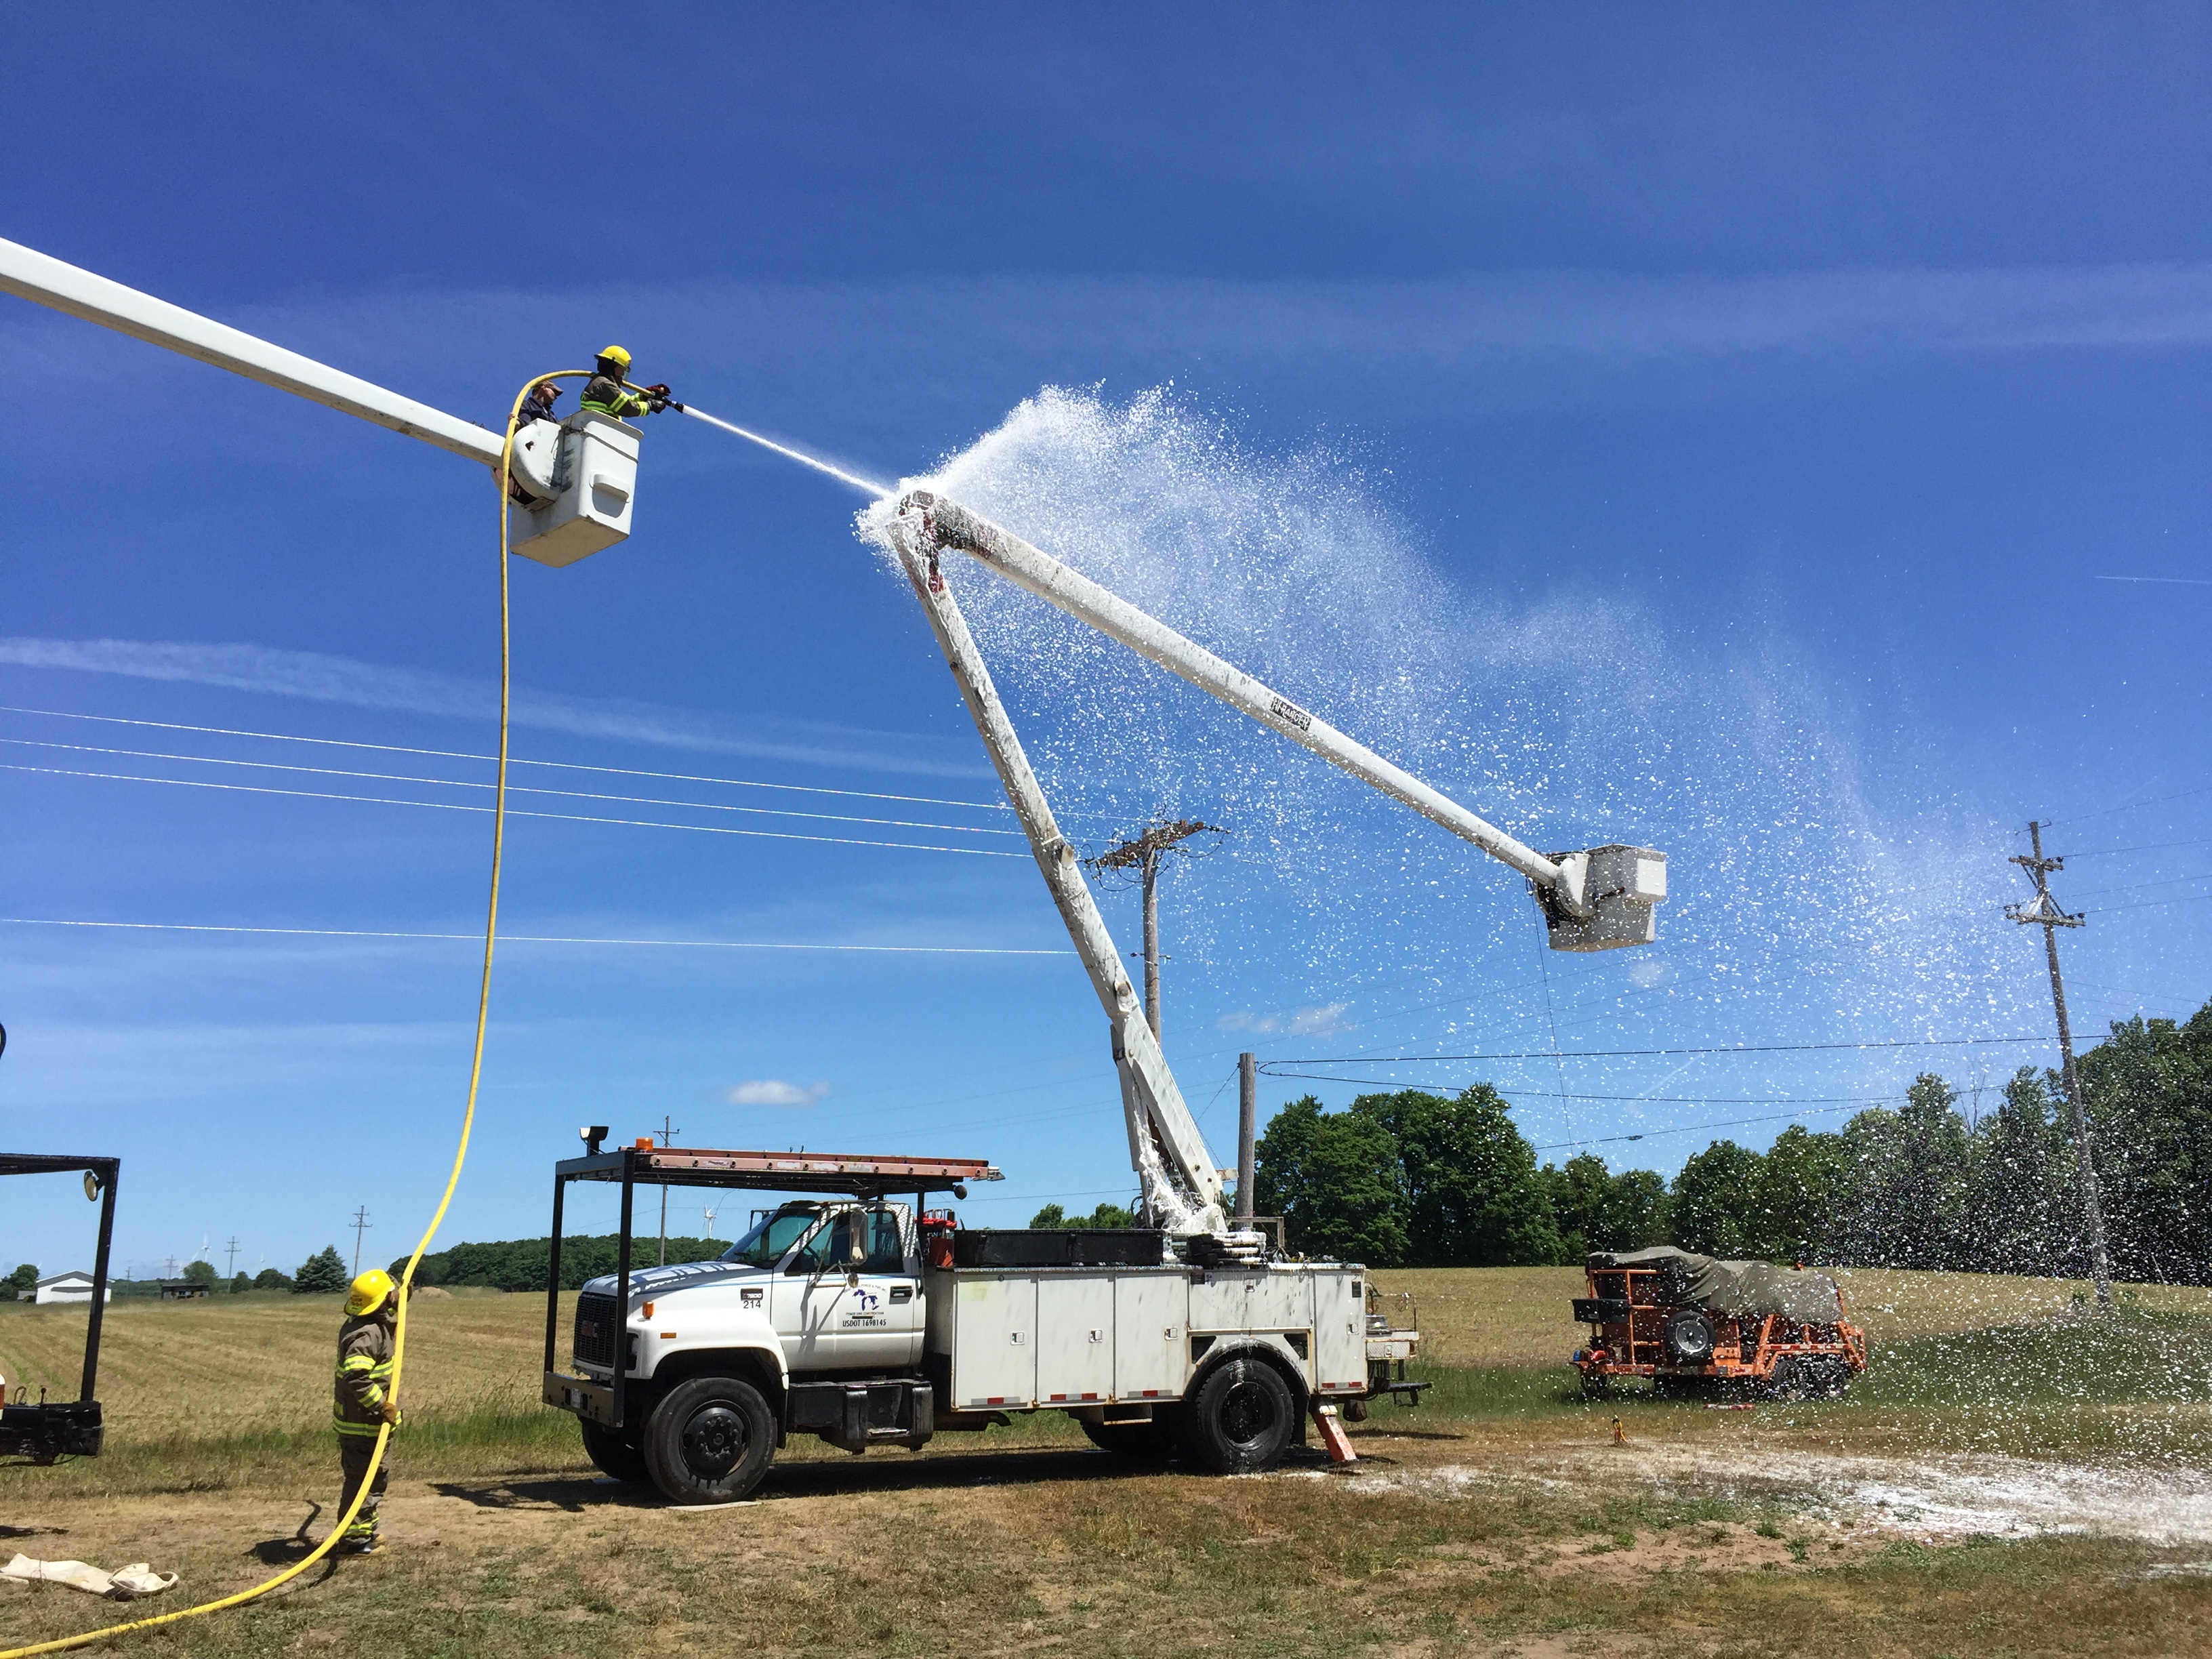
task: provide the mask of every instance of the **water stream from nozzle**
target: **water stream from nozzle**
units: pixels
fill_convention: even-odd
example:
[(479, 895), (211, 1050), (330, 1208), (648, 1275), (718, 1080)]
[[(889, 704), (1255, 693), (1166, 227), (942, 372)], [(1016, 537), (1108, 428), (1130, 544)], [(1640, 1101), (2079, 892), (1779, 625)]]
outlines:
[(672, 405), (681, 412), (752, 442), (878, 498), (892, 494), (890, 487), (865, 479), (763, 436), (680, 403)]

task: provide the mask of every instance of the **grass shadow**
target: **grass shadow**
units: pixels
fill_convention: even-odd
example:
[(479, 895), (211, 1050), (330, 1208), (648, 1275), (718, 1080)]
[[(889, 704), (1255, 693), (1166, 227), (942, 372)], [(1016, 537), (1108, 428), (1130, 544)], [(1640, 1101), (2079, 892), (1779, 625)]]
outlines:
[(249, 1547), (248, 1553), (263, 1565), (273, 1566), (287, 1565), (310, 1553), (317, 1541), (309, 1536), (310, 1529), (323, 1511), (323, 1504), (313, 1500), (307, 1500), (307, 1512), (294, 1534), (259, 1541)]

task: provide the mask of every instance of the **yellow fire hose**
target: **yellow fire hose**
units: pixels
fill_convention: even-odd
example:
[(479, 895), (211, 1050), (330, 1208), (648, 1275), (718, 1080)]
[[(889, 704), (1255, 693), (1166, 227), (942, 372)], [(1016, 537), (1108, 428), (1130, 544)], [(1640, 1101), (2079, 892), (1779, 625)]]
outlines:
[[(483, 954), (466, 1104), (453, 1166), (435, 1212), (409, 1259), (398, 1285), (392, 1374), (387, 1398), (396, 1405), (399, 1400), (407, 1332), (407, 1299), (415, 1272), (448, 1209), (465, 1161), (478, 1092), (486, 1032), (501, 872), (509, 733), (511, 641), (507, 540), (507, 510), (514, 429), (524, 401), (538, 385), (562, 378), (588, 378), (590, 370), (543, 374), (525, 385), (514, 401), (498, 475), (500, 526), (500, 686), (499, 737), (491, 867)], [(392, 1430), (388, 1421), (380, 1426), (371, 1461), (353, 1500), (308, 1555), (265, 1581), (240, 1592), (183, 1609), (99, 1628), (55, 1640), (0, 1651), (0, 1659), (21, 1659), (75, 1649), (129, 1632), (151, 1628), (251, 1602), (293, 1579), (327, 1555), (357, 1515), (381, 1464)]]

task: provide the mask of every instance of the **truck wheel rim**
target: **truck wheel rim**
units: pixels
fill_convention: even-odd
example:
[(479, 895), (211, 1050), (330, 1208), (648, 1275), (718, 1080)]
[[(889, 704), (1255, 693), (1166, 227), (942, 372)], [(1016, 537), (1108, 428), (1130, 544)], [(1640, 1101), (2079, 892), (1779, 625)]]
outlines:
[(1261, 1441), (1274, 1428), (1278, 1417), (1276, 1401), (1263, 1386), (1251, 1382), (1238, 1382), (1227, 1390), (1221, 1403), (1219, 1421), (1225, 1437), (1239, 1446), (1248, 1446)]
[(702, 1479), (716, 1481), (726, 1476), (743, 1459), (749, 1437), (745, 1423), (741, 1414), (726, 1404), (715, 1403), (695, 1413), (685, 1424), (680, 1438), (687, 1468)]

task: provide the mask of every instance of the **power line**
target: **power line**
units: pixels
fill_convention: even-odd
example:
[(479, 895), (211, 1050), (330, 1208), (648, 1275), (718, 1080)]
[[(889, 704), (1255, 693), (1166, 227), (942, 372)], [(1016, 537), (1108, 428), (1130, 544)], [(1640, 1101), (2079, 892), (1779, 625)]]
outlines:
[(1289, 1075), (1278, 1068), (1291, 1066), (1420, 1064), (1436, 1062), (1528, 1060), (1665, 1057), (1715, 1054), (1873, 1050), (1948, 1046), (1964, 1046), (2049, 1042), (2043, 1036), (1996, 1036), (1981, 1038), (1889, 1040), (1852, 1042), (1792, 1043), (1601, 1051), (1535, 1051), (1488, 1054), (1299, 1058), (1262, 1062), (1260, 1070), (1273, 1075)]
[[(1003, 802), (978, 802), (890, 793), (852, 790), (701, 775), (694, 775), (509, 757), (509, 766), (532, 766), (661, 780), (702, 782), (732, 787), (954, 806), (994, 811), (1011, 811), (1012, 807)], [(483, 762), (495, 764), (497, 757), (472, 752), (219, 727), (4, 705), (0, 705), (0, 713), (15, 713), (143, 727)]]
[[(1019, 830), (802, 811), (619, 794), (576, 789), (550, 789), (510, 784), (507, 793), (631, 804), (669, 805), (690, 809), (891, 827), (907, 827), (948, 832), (1018, 837)], [(382, 781), (402, 781), (430, 787), (483, 790), (495, 789), (495, 783), (322, 767), (58, 743), (15, 738), (0, 738), (0, 743), (82, 753), (154, 759), (174, 763), (276, 770), (287, 773)]]
[(2212, 845), (2212, 837), (2206, 837), (2112, 848), (2067, 854), (2069, 859), (2077, 860), (2090, 857), (2112, 855), (2151, 850), (2164, 850), (2179, 847)]
[(2130, 811), (2144, 806), (2163, 804), (2212, 792), (2212, 784), (2154, 798), (2143, 798), (2114, 806), (2075, 815), (2065, 820), (2045, 821), (2041, 827), (2052, 828)]
[[(499, 943), (862, 953), (1031, 957), (1068, 957), (1073, 951), (1056, 949), (607, 938), (517, 935), (501, 932)], [(481, 942), (482, 934), (406, 931), (165, 923), (44, 918), (0, 917), (0, 924), (142, 931), (166, 931), (184, 933)]]
[[(1831, 1114), (1846, 1109), (1844, 1105), (1814, 1108), (1807, 1111), (1651, 1130), (1633, 1133), (1593, 1138), (1590, 1144), (1639, 1141), (1646, 1139), (1695, 1133), (1720, 1127), (1743, 1127), (1766, 1122), (1789, 1121), (1802, 1116)], [(1532, 1147), (1532, 1151), (1562, 1150), (1585, 1143), (1568, 1142)], [(1901, 1097), (1887, 1097), (1884, 1099), (1896, 1099)]]
[[(537, 811), (509, 807), (507, 817), (631, 827), (643, 827), (726, 836), (1024, 860), (1027, 854), (983, 848), (958, 848), (720, 826), (675, 823), (589, 815)], [(489, 815), (495, 808), (463, 803), (423, 801), (194, 780), (167, 779), (0, 763), (0, 769), (48, 775), (60, 775), (365, 804), (377, 804)]]

